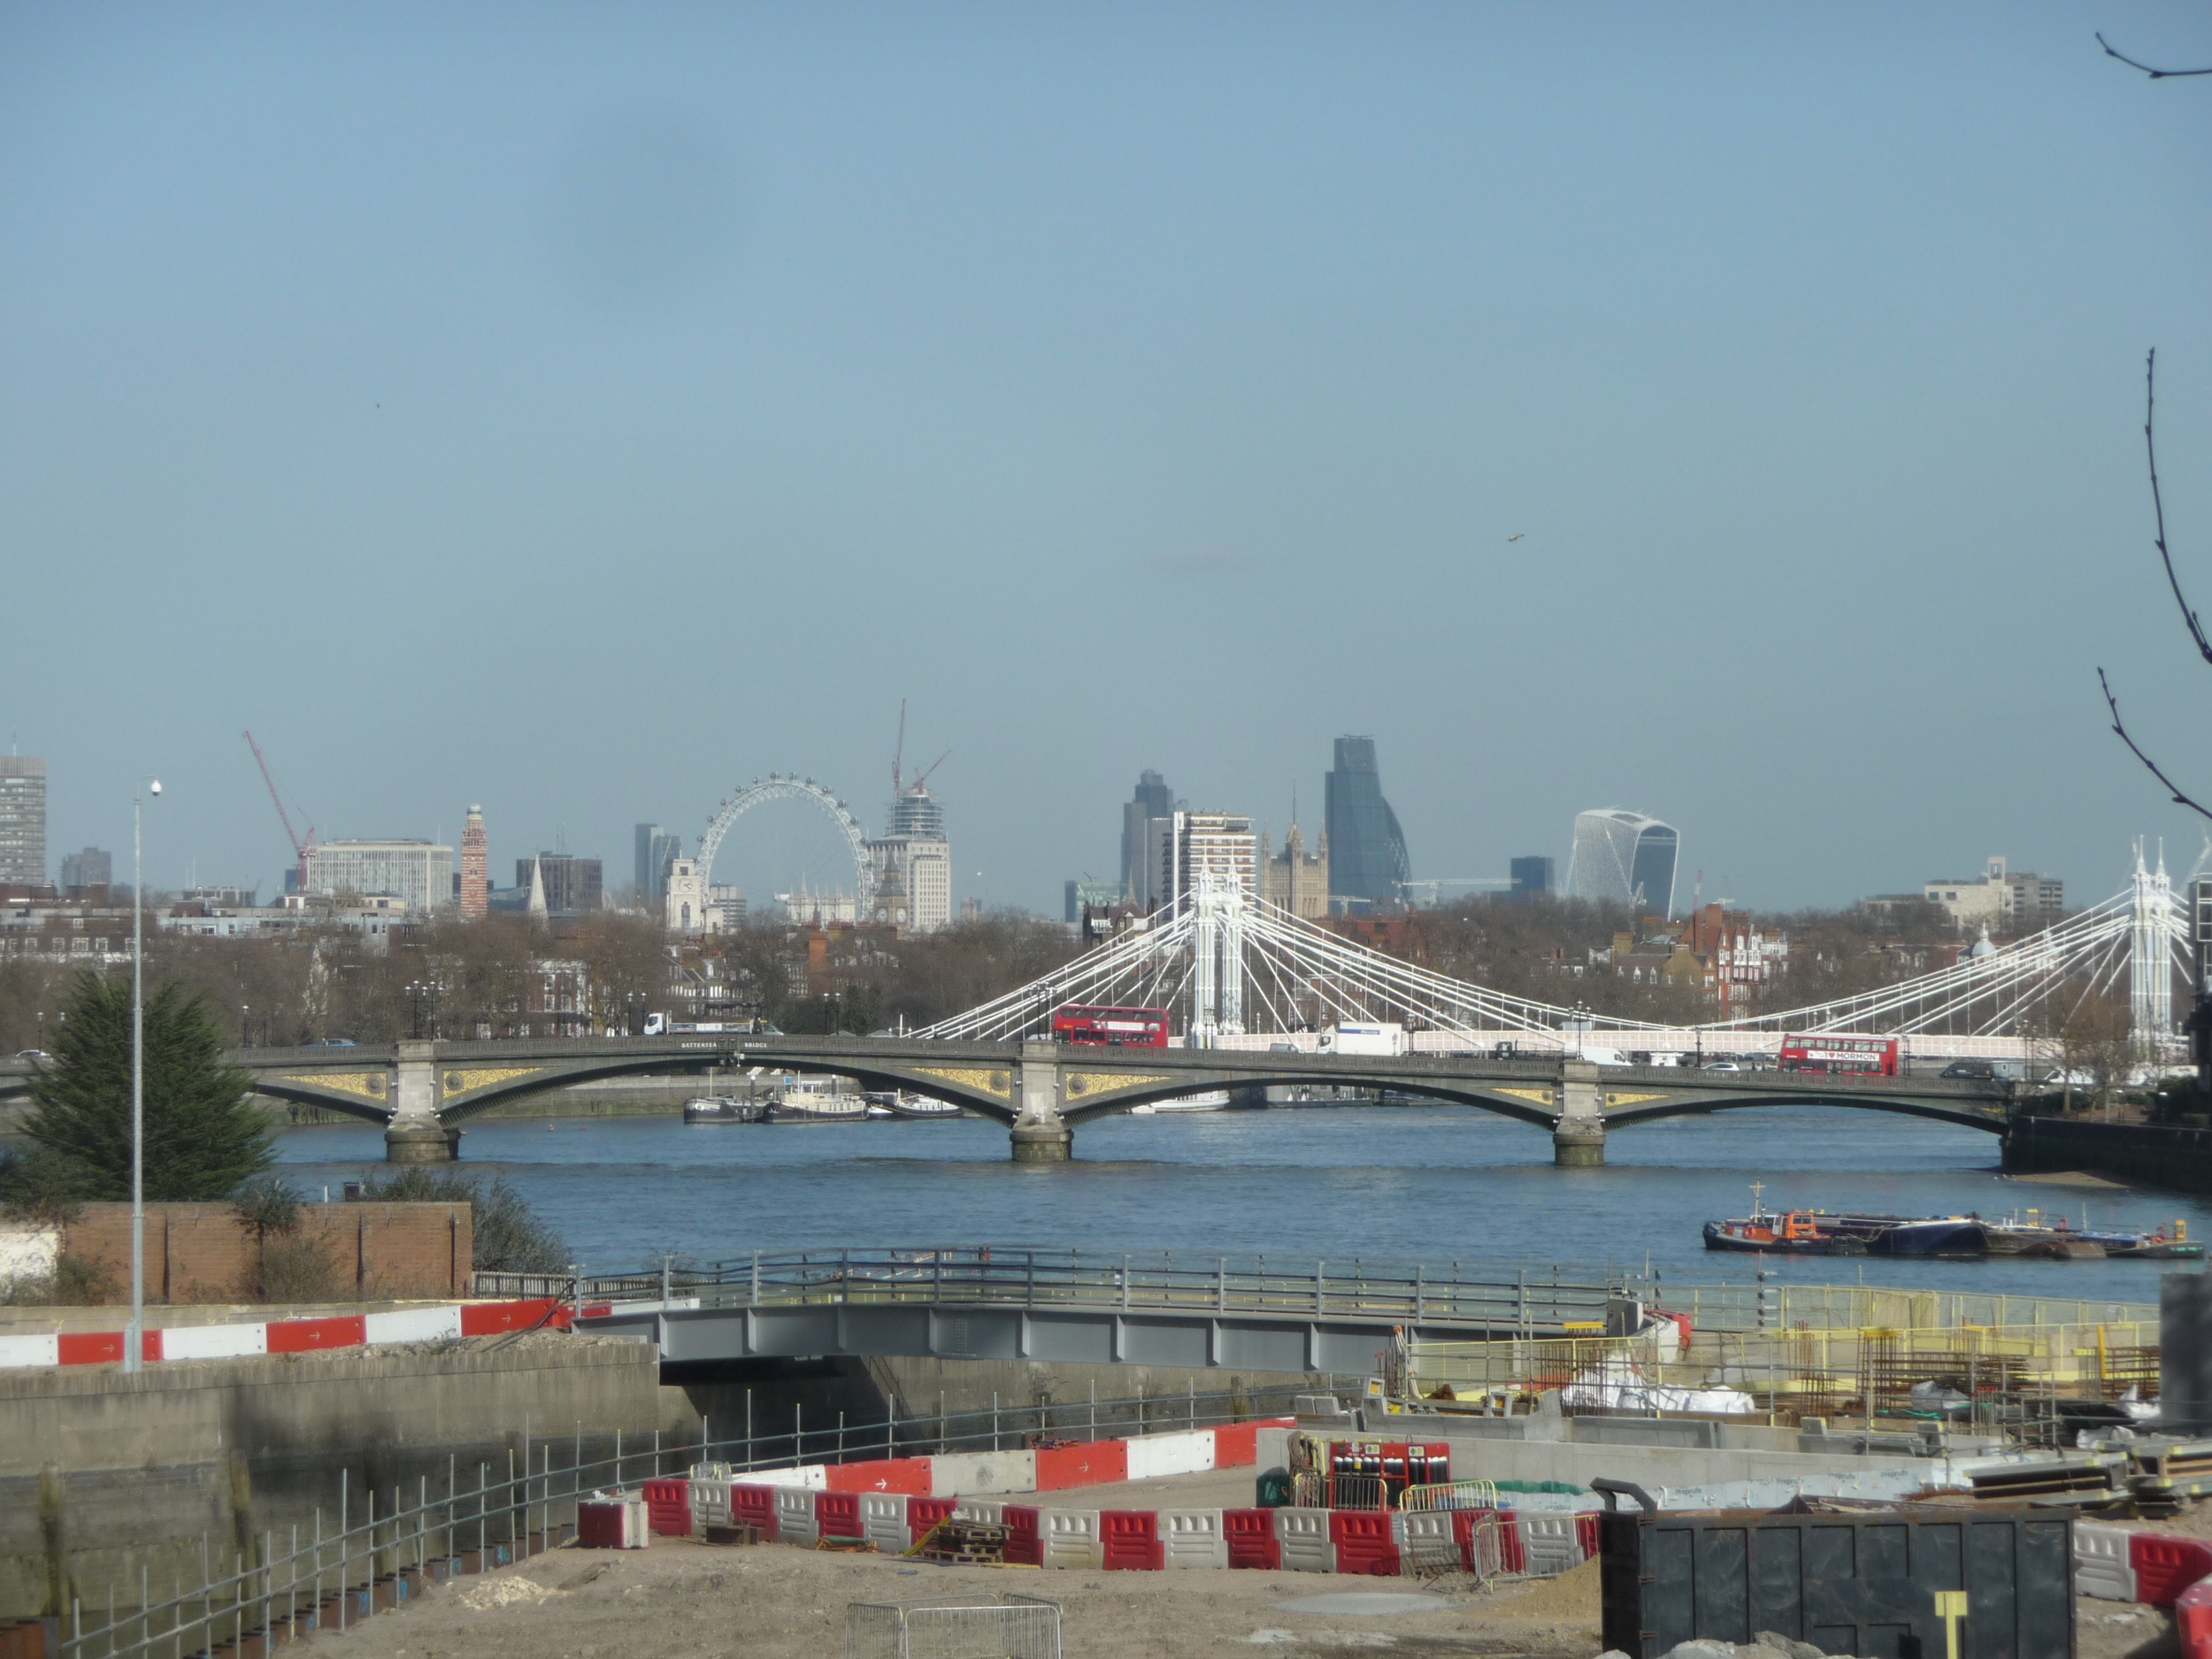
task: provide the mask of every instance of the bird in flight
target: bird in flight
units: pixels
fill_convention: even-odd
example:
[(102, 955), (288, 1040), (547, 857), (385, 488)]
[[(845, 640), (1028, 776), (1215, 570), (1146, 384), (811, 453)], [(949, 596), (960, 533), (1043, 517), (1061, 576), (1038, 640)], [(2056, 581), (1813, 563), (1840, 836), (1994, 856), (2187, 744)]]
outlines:
[(1509, 543), (1516, 542), (1524, 538), (1525, 533), (1517, 533), (1507, 538)]

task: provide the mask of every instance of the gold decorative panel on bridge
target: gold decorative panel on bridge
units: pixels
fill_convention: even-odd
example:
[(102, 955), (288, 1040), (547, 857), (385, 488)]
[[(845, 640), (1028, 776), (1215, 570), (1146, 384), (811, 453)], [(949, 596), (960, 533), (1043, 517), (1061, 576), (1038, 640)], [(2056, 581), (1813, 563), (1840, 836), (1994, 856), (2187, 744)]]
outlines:
[(1672, 1095), (1663, 1093), (1639, 1093), (1621, 1091), (1607, 1091), (1604, 1095), (1604, 1104), (1608, 1107), (1624, 1107), (1671, 1099)]
[(1012, 1077), (1010, 1071), (1001, 1069), (942, 1067), (914, 1067), (914, 1075), (938, 1079), (959, 1087), (1007, 1101), (1011, 1100)]
[(516, 1067), (449, 1070), (442, 1074), (443, 1093), (449, 1096), (471, 1092), (495, 1085), (541, 1074), (552, 1069), (545, 1066)]
[(354, 1071), (336, 1073), (274, 1073), (270, 1080), (347, 1094), (381, 1103), (388, 1098), (387, 1077), (382, 1071)]
[(1071, 1102), (1094, 1095), (1171, 1082), (1178, 1080), (1169, 1075), (1099, 1071), (1067, 1071), (1063, 1073), (1066, 1097)]
[(1555, 1104), (1554, 1091), (1548, 1088), (1522, 1088), (1494, 1085), (1487, 1092), (1535, 1103), (1540, 1106), (1549, 1107)]

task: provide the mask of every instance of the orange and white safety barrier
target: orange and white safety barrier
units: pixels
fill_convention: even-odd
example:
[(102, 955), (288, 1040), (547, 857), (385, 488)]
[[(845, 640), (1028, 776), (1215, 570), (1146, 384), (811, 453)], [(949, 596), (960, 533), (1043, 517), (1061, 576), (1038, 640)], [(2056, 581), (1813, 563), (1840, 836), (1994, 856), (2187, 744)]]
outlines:
[[(450, 1303), (359, 1315), (270, 1322), (173, 1326), (143, 1333), (142, 1361), (150, 1363), (325, 1351), (491, 1334), (548, 1326), (566, 1329), (571, 1317), (567, 1305), (551, 1298), (523, 1301)], [(50, 1367), (121, 1363), (125, 1356), (125, 1331), (0, 1335), (0, 1369)]]

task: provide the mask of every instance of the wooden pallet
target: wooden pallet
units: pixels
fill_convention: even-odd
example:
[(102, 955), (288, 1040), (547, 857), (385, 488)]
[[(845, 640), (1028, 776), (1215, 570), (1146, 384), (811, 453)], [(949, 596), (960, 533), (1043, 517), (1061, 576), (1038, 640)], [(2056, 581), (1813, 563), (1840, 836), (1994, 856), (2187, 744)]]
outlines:
[(911, 1556), (947, 1564), (977, 1564), (1004, 1565), (1008, 1528), (1000, 1525), (948, 1519), (939, 1523), (907, 1553)]

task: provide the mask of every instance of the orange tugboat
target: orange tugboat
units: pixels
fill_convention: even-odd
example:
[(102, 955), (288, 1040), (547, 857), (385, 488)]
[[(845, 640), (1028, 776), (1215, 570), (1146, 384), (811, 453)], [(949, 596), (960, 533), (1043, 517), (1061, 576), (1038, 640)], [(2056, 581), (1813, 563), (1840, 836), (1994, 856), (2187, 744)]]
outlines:
[(1752, 1217), (1706, 1223), (1702, 1233), (1707, 1249), (1758, 1253), (1819, 1256), (1855, 1256), (1868, 1253), (1864, 1240), (1848, 1234), (1824, 1231), (1816, 1212), (1802, 1210), (1779, 1213), (1765, 1212), (1762, 1200), (1763, 1183), (1752, 1183), (1755, 1202)]

